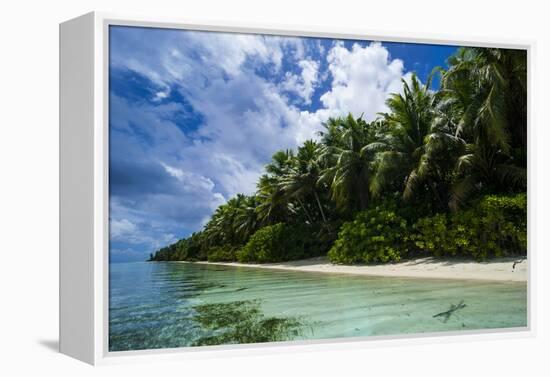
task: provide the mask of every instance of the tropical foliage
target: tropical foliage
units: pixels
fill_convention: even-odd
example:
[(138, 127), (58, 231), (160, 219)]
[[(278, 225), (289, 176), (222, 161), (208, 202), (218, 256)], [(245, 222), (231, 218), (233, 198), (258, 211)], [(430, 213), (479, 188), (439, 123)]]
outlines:
[(403, 81), (402, 90), (387, 97), (387, 111), (371, 122), (350, 115), (328, 119), (317, 140), (307, 140), (296, 150), (276, 151), (258, 182), (256, 193), (250, 196), (239, 194), (217, 209), (202, 231), (156, 252), (150, 260), (234, 260), (264, 262), (294, 259), (327, 253), (331, 260), (338, 263), (373, 262), (388, 262), (416, 254), (471, 256), (478, 259), (526, 252), (527, 122), (526, 52), (518, 50), (475, 48), (462, 48), (448, 60), (448, 69), (434, 69), (440, 84), (436, 91), (431, 84), (431, 78), (424, 84), (415, 75)]
[(315, 237), (315, 233), (312, 233), (309, 227), (302, 225), (293, 225), (282, 223), (273, 224), (261, 228), (253, 234), (249, 240), (236, 255), (238, 262), (275, 262), (299, 259), (315, 256), (324, 251), (322, 246)]
[(334, 262), (348, 264), (362, 262), (366, 263), (399, 261), (402, 255), (406, 255), (408, 248), (407, 244), (409, 233), (407, 222), (393, 211), (378, 206), (359, 213), (352, 222), (347, 222), (342, 225), (338, 238), (328, 253), (329, 258)]
[(416, 231), (412, 236), (417, 247), (421, 250), (425, 250), (436, 256), (471, 256), (478, 260), (482, 260), (492, 257), (498, 257), (525, 253), (527, 242), (526, 234), (527, 230), (527, 202), (525, 193), (512, 196), (500, 196), (490, 195), (485, 197), (478, 203), (470, 209), (447, 214), (443, 213), (430, 217), (420, 219), (415, 225)]

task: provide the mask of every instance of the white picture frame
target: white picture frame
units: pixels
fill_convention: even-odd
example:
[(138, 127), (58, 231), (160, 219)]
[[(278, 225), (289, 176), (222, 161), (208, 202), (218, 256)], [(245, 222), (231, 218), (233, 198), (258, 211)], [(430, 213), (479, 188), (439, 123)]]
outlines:
[[(60, 352), (91, 364), (104, 364), (148, 360), (214, 357), (304, 351), (380, 346), (391, 344), (419, 344), (429, 342), (449, 342), (534, 336), (533, 292), (535, 253), (530, 242), (528, 252), (529, 275), (527, 300), (528, 310), (527, 328), (518, 328), (355, 338), (261, 344), (183, 348), (139, 351), (108, 352), (108, 297), (109, 289), (108, 198), (108, 30), (110, 25), (116, 25), (295, 36), (309, 36), (396, 42), (405, 42), (527, 49), (528, 64), (528, 135), (530, 148), (529, 155), (532, 156), (531, 99), (534, 42), (503, 39), (468, 38), (440, 35), (407, 34), (298, 26), (261, 25), (220, 22), (196, 22), (183, 19), (132, 16), (93, 12), (60, 24)], [(532, 229), (533, 211), (530, 203), (528, 209), (528, 229)], [(532, 203), (532, 186), (528, 184), (528, 197)], [(532, 171), (532, 158), (527, 167)]]

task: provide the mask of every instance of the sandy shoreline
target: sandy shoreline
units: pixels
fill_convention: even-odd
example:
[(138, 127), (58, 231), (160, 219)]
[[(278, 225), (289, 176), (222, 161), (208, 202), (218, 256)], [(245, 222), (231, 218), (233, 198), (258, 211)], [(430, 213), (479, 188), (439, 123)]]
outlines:
[[(248, 264), (233, 262), (183, 262), (191, 263), (246, 267), (312, 272), (350, 274), (372, 276), (449, 279), (507, 281), (527, 282), (528, 263), (527, 259), (515, 258), (500, 258), (485, 262), (479, 262), (462, 260), (423, 258), (392, 264), (370, 265), (338, 265), (332, 264), (324, 257), (293, 261), (279, 263), (255, 264)], [(515, 264), (513, 269), (514, 262), (520, 262)]]

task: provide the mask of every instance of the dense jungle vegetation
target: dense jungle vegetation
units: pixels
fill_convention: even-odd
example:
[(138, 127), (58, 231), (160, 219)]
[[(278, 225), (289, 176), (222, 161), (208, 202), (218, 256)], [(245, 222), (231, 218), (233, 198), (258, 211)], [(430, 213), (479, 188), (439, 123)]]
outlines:
[(265, 172), (258, 180), (256, 194), (249, 196), (240, 194), (219, 207), (201, 231), (151, 254), (151, 261), (199, 260), (255, 262), (274, 262), (326, 255), (333, 263), (367, 263), (390, 262), (418, 256), (462, 256), (482, 260), (496, 256), (525, 255), (527, 244), (527, 83), (525, 51), (481, 48), (462, 48), (448, 60), (448, 69), (435, 69), (433, 75), (439, 75), (440, 83), (438, 90), (431, 90), (429, 81), (423, 85), (416, 76), (404, 82), (402, 94), (392, 94), (387, 100), (388, 111), (371, 122), (350, 116), (328, 119), (317, 141), (307, 140), (296, 150), (277, 151), (265, 168)]

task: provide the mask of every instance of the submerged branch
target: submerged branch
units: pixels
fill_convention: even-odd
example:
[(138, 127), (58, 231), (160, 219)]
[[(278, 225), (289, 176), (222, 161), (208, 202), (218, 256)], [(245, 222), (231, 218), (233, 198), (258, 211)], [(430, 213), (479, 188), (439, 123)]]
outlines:
[(465, 307), (466, 307), (466, 303), (465, 305), (463, 299), (459, 304), (455, 305), (456, 304), (451, 304), (450, 308), (446, 311), (433, 315), (433, 318), (442, 317), (444, 323), (447, 322), (451, 315), (456, 311)]

